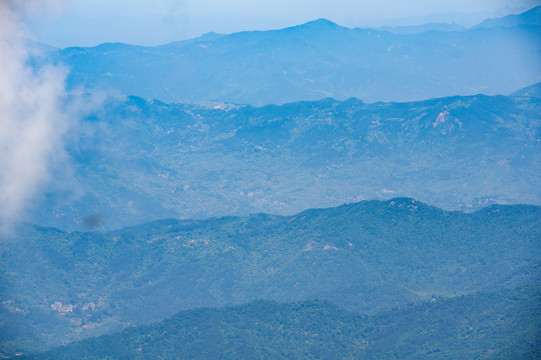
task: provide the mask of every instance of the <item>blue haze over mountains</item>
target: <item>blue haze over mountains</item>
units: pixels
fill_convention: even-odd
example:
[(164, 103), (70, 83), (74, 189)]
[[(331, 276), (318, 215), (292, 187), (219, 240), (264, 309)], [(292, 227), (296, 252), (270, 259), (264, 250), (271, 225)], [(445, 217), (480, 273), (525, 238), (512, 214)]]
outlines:
[(540, 203), (539, 119), (541, 100), (535, 97), (478, 96), (454, 97), (417, 102), (366, 104), (356, 98), (342, 102), (331, 99), (266, 107), (207, 105), (169, 104), (132, 97), (127, 100), (112, 100), (82, 123), (79, 133), (67, 146), (74, 160), (74, 176), (77, 184), (69, 193), (70, 184), (60, 183), (61, 189), (51, 188), (36, 212), (36, 222), (66, 228), (84, 229), (84, 218), (98, 213), (105, 228), (115, 228), (166, 217), (197, 218), (265, 212), (277, 214), (290, 214), (309, 208), (334, 205), (366, 199), (408, 196), (448, 209), (474, 210), (492, 203)]
[[(66, 146), (74, 161), (73, 181), (53, 184), (34, 208), (33, 221), (68, 229), (84, 229), (86, 223), (115, 228), (164, 217), (198, 218), (266, 212), (288, 215), (311, 207), (331, 206), (366, 199), (408, 196), (448, 209), (474, 210), (491, 203), (539, 203), (539, 84), (531, 85), (541, 77), (540, 7), (519, 15), (490, 20), (464, 31), (425, 31), (404, 35), (370, 29), (348, 29), (323, 19), (283, 30), (246, 32), (227, 35), (209, 33), (199, 38), (149, 48), (115, 43), (89, 48), (48, 49), (48, 59), (70, 66), (69, 87), (84, 86), (135, 95), (125, 100), (110, 98), (101, 109), (87, 117)], [(509, 96), (455, 96), (461, 94), (513, 94)], [(400, 101), (422, 99), (414, 102), (369, 102), (383, 100)], [(298, 102), (304, 99), (318, 99), (311, 102)]]
[[(202, 358), (329, 358), (339, 353), (345, 358), (461, 359), (534, 358), (541, 356), (541, 242), (541, 135), (541, 6), (522, 14), (490, 19), (470, 28), (447, 24), (371, 29), (349, 29), (324, 19), (285, 29), (224, 34), (208, 33), (199, 38), (152, 47), (108, 43), (94, 47), (57, 49), (38, 44), (45, 56), (32, 59), (32, 65), (61, 64), (70, 68), (66, 86), (91, 104), (102, 90), (107, 96), (67, 133), (65, 148), (71, 162), (68, 169), (55, 167), (41, 197), (36, 198), (27, 219), (0, 241), (0, 356), (49, 359)], [(72, 342), (49, 353), (35, 354)]]
[(508, 20), (494, 20), (464, 31), (427, 31), (404, 35), (370, 29), (349, 29), (323, 19), (281, 30), (244, 32), (227, 35), (207, 34), (198, 39), (177, 42), (155, 47), (145, 47), (116, 43), (109, 43), (90, 48), (67, 48), (54, 53), (58, 61), (71, 67), (68, 83), (74, 87), (79, 85), (118, 89), (124, 94), (170, 102), (217, 101), (256, 105), (279, 104), (302, 100), (318, 100), (327, 96), (343, 100), (354, 96), (366, 102), (423, 100), (429, 98), (482, 93), (487, 95), (508, 94), (539, 81), (541, 77), (541, 54), (538, 50), (541, 39), (539, 7), (529, 12)]

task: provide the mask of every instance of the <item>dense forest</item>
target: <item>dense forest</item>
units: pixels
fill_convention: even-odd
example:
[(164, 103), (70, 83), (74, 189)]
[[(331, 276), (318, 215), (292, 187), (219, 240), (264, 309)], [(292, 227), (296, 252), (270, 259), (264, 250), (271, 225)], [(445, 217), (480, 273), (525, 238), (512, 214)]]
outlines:
[(2, 243), (2, 304), (12, 311), (4, 311), (3, 316), (16, 321), (19, 335), (3, 343), (3, 351), (10, 353), (18, 349), (29, 351), (43, 350), (73, 340), (120, 330), (125, 327), (157, 321), (185, 309), (234, 305), (262, 299), (284, 302), (315, 299), (328, 300), (348, 310), (373, 315), (412, 303), (534, 284), (539, 280), (541, 207), (519, 205), (495, 205), (473, 213), (445, 211), (408, 198), (397, 198), (387, 201), (366, 201), (333, 208), (308, 210), (288, 217), (260, 214), (244, 217), (228, 217), (203, 220), (163, 220), (109, 232), (66, 232), (26, 224), (18, 231), (19, 237)]
[(208, 359), (437, 359), (533, 359), (541, 357), (541, 288), (537, 286), (462, 296), (451, 299), (433, 298), (430, 302), (406, 306), (372, 316), (361, 315), (344, 310), (328, 302), (310, 301), (285, 304), (261, 301), (235, 307), (184, 311), (166, 320), (148, 326), (128, 329), (121, 333), (80, 341), (31, 359)]

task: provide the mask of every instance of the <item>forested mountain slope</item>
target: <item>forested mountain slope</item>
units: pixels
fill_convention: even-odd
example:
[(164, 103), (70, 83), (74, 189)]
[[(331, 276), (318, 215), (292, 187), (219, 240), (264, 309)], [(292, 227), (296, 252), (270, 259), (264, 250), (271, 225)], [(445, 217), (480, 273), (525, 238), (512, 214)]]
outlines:
[(405, 103), (382, 103), (368, 104), (356, 99), (341, 101), (326, 99), (314, 102), (299, 102), (278, 106), (253, 107), (222, 104), (170, 104), (133, 97), (126, 100), (109, 99), (100, 110), (92, 113), (67, 137), (67, 150), (72, 162), (54, 174), (56, 180), (34, 204), (31, 222), (67, 229), (112, 229), (165, 218), (206, 218), (211, 216), (242, 215), (259, 212), (288, 215), (310, 208), (331, 206), (368, 199), (386, 199), (397, 196), (406, 196), (447, 209), (475, 210), (492, 203), (541, 203), (541, 156), (540, 126), (541, 99), (523, 96), (513, 97), (476, 95), (469, 97), (453, 97)]
[[(2, 242), (1, 300), (4, 305), (5, 326), (18, 327), (22, 335), (3, 345), (12, 349), (18, 346), (35, 351), (59, 344), (63, 341), (110, 332), (131, 325), (139, 325), (162, 319), (184, 309), (240, 304), (259, 299), (286, 301), (309, 299), (326, 299), (350, 310), (372, 314), (410, 303), (430, 299), (531, 284), (539, 282), (541, 207), (519, 205), (509, 206), (495, 205), (474, 213), (450, 212), (431, 207), (412, 199), (397, 198), (389, 201), (368, 201), (328, 209), (310, 210), (288, 217), (259, 214), (248, 217), (230, 217), (205, 220), (164, 220), (110, 232), (66, 232), (29, 225), (23, 226), (16, 237)], [(31, 345), (21, 343), (23, 338), (35, 340)], [(28, 327), (38, 331), (29, 334)]]
[(121, 333), (75, 343), (39, 356), (33, 359), (148, 359), (152, 358), (171, 359), (350, 359), (531, 359), (541, 357), (541, 345), (539, 338), (541, 319), (541, 300), (539, 288), (533, 287), (464, 296), (451, 299), (439, 299), (432, 302), (393, 310), (369, 317), (349, 312), (327, 302), (316, 301), (285, 304), (262, 301), (236, 307), (216, 309), (200, 309), (182, 312), (164, 321), (148, 326), (126, 330)]

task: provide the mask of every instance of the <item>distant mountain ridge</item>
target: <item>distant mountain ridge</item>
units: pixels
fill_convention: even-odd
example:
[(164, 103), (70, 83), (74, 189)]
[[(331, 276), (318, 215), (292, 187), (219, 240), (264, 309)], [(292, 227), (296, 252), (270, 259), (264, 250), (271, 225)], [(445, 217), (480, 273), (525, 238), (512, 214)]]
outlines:
[(540, 82), (519, 90), (513, 93), (511, 96), (518, 96), (533, 97), (539, 99), (541, 99), (541, 82)]
[(541, 26), (541, 6), (537, 6), (523, 13), (519, 14), (514, 14), (508, 15), (504, 17), (495, 19), (488, 19), (484, 21), (473, 28), (481, 28), (504, 27), (508, 27), (520, 25), (528, 25)]
[(376, 29), (380, 31), (386, 31), (397, 34), (414, 34), (429, 31), (454, 32), (452, 31), (465, 31), (468, 29), (466, 27), (453, 23), (444, 22), (442, 23), (430, 23), (422, 25), (402, 26), (387, 26), (377, 27)]
[(479, 96), (453, 97), (406, 103), (385, 103), (367, 104), (357, 99), (338, 101), (330, 98), (312, 102), (299, 102), (278, 106), (252, 107), (217, 103), (187, 104), (170, 104), (133, 97), (125, 100), (111, 99), (79, 125), (78, 132), (68, 136), (67, 151), (73, 160), (72, 169), (74, 180), (58, 174), (60, 181), (45, 189), (45, 196), (35, 201), (31, 221), (60, 228), (86, 230), (95, 226), (113, 229), (161, 218), (206, 218), (210, 216), (239, 215), (261, 212), (287, 215), (309, 208), (330, 206), (367, 199), (385, 199), (397, 196), (410, 196), (447, 209), (474, 210), (492, 203), (541, 203), (539, 141), (541, 100), (530, 97)]
[(512, 14), (499, 18), (487, 19), (476, 25), (469, 27), (465, 27), (452, 22), (443, 22), (429, 23), (421, 25), (399, 26), (385, 26), (377, 27), (376, 30), (387, 31), (398, 34), (414, 34), (427, 31), (440, 31), (444, 32), (461, 31), (466, 31), (472, 29), (502, 27), (509, 27), (523, 25), (528, 25), (541, 26), (541, 6), (537, 6), (521, 14)]
[(49, 53), (51, 61), (64, 64), (71, 70), (67, 80), (70, 87), (86, 86), (91, 88), (114, 89), (125, 94), (169, 102), (215, 101), (257, 105), (277, 104), (330, 97), (343, 100), (354, 96), (367, 102), (382, 101), (409, 101), (438, 97), (484, 93), (488, 95), (506, 94), (537, 81), (541, 77), (539, 44), (541, 40), (539, 25), (520, 21), (513, 27), (483, 27), (461, 31), (444, 32), (432, 31), (402, 35), (371, 29), (345, 28), (323, 18), (305, 24), (279, 30), (242, 32), (227, 35), (209, 34), (199, 38), (156, 47), (144, 47), (121, 44), (111, 44), (88, 48), (73, 47)]

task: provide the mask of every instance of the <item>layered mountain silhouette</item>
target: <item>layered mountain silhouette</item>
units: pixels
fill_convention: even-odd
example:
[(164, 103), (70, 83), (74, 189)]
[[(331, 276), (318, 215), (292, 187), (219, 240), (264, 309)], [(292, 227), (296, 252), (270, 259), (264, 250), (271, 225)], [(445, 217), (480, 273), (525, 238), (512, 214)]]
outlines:
[(530, 86), (519, 90), (513, 93), (512, 96), (517, 97), (534, 97), (540, 99), (541, 99), (541, 83), (537, 83), (535, 84)]
[(511, 14), (506, 16), (502, 18), (492, 19), (488, 19), (482, 22), (474, 28), (483, 28), (506, 27), (511, 27), (519, 25), (528, 25), (537, 26), (541, 25), (541, 6), (537, 6), (521, 14)]
[(538, 7), (526, 13), (488, 21), (466, 31), (449, 31), (449, 26), (428, 26), (442, 31), (424, 31), (411, 34), (398, 34), (370, 29), (349, 29), (322, 18), (302, 25), (272, 31), (250, 31), (225, 35), (209, 34), (196, 39), (154, 47), (133, 46), (119, 43), (109, 43), (89, 48), (68, 48), (51, 53), (49, 57), (71, 69), (68, 80), (71, 87), (83, 86), (108, 90), (115, 89), (125, 94), (171, 102), (217, 101), (256, 105), (279, 104), (302, 100), (316, 100), (327, 96), (342, 100), (355, 96), (367, 102), (382, 101), (408, 101), (447, 96), (483, 93), (488, 95), (508, 94), (539, 80), (541, 75), (539, 46), (541, 37)]
[(323, 18), (286, 29), (228, 34), (207, 33), (197, 38), (151, 47), (107, 43), (94, 47), (57, 49), (33, 42), (30, 65), (61, 64), (70, 69), (66, 82), (79, 103), (95, 102), (94, 93), (104, 91), (99, 107), (89, 107), (65, 136), (66, 157), (49, 170), (52, 179), (25, 215), (28, 222), (16, 224), (0, 237), (0, 357), (48, 359), (239, 358), (493, 359), (540, 358), (541, 168), (540, 146), (541, 6), (524, 13), (486, 21), (468, 29), (452, 23), (377, 29), (346, 28)]

